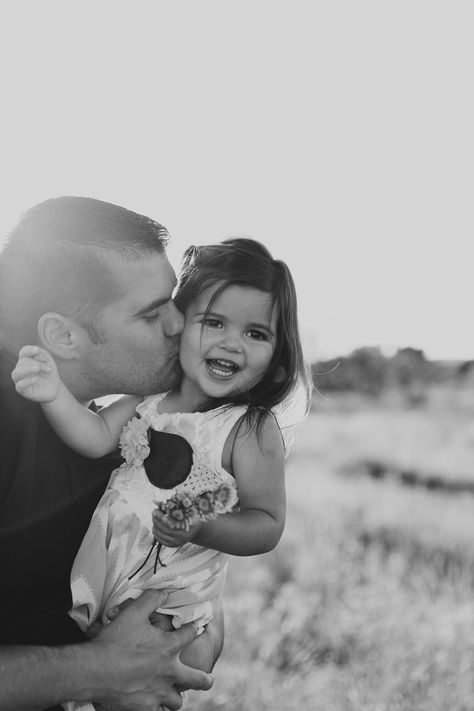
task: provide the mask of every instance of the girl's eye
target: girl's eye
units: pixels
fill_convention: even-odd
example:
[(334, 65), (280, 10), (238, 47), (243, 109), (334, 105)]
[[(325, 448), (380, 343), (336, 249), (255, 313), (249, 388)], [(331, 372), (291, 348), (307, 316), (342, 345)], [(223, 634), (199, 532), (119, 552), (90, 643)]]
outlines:
[(211, 328), (222, 328), (222, 324), (220, 320), (212, 318), (206, 318), (204, 321), (204, 325)]
[(255, 330), (251, 329), (253, 330), (248, 331), (248, 334), (251, 339), (256, 340), (268, 340), (266, 334), (262, 332)]

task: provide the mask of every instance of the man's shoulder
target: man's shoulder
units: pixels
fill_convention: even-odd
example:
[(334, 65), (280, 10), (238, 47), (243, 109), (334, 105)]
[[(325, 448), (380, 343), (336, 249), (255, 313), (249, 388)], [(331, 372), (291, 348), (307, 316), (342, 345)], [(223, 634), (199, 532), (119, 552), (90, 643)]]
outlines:
[(11, 373), (14, 367), (16, 362), (15, 358), (8, 354), (7, 352), (0, 349), (0, 423), (3, 424), (7, 423), (21, 415), (29, 403), (16, 392), (14, 384), (11, 377)]
[(8, 387), (13, 385), (11, 378), (11, 373), (16, 363), (16, 359), (10, 354), (5, 350), (0, 347), (0, 387)]
[(0, 352), (0, 435), (3, 441), (7, 432), (11, 432), (11, 422), (20, 416), (20, 412), (23, 408), (22, 399), (16, 392), (14, 385), (11, 378), (11, 372), (9, 360)]

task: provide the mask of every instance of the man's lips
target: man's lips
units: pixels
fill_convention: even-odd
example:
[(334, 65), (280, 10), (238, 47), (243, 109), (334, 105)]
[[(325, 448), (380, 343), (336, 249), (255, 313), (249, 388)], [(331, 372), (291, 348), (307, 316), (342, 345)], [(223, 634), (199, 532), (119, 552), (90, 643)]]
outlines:
[(175, 368), (179, 363), (180, 362), (179, 357), (179, 351), (170, 351), (168, 355), (167, 362), (167, 366), (171, 368)]
[(169, 359), (172, 360), (179, 358), (180, 348), (180, 341), (177, 339), (173, 339), (173, 340), (170, 345), (169, 352)]

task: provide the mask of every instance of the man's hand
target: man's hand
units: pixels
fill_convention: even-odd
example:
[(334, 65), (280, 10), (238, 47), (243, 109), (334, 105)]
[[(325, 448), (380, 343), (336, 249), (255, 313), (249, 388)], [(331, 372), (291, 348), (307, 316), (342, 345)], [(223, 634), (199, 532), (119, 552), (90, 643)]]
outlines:
[(193, 541), (203, 526), (203, 522), (199, 521), (190, 526), (188, 530), (182, 529), (172, 528), (166, 520), (163, 514), (157, 509), (152, 513), (153, 525), (153, 532), (157, 541), (168, 547), (178, 547), (188, 542)]
[[(182, 650), (179, 656), (184, 664), (203, 671), (211, 672), (222, 651), (224, 639), (224, 618), (222, 605), (216, 603), (214, 616), (206, 626), (203, 631)], [(172, 616), (155, 611), (149, 617), (152, 625), (164, 631), (170, 631), (174, 629), (172, 623)], [(106, 611), (109, 620), (115, 619), (122, 610), (132, 603), (132, 599), (128, 599), (119, 606), (115, 606)], [(98, 619), (87, 631), (87, 638), (94, 638), (104, 626)]]
[(19, 359), (12, 373), (12, 378), (18, 393), (30, 401), (45, 403), (54, 401), (60, 390), (62, 383), (54, 359), (47, 351), (37, 346), (28, 346), (22, 348), (19, 353)]
[[(177, 689), (210, 689), (213, 679), (207, 674), (185, 665), (180, 659), (180, 653), (196, 638), (196, 627), (192, 624), (183, 625), (179, 630), (165, 631), (153, 626), (149, 619), (154, 610), (162, 605), (167, 594), (162, 591), (148, 590), (124, 609), (89, 642), (84, 643), (85, 647), (92, 648), (97, 656), (96, 662), (98, 681), (96, 688), (92, 688), (84, 699), (95, 701), (109, 711), (157, 711), (163, 707), (174, 711), (181, 708), (183, 702)], [(108, 673), (107, 689), (103, 685), (103, 672), (105, 668)]]
[(81, 643), (62, 647), (0, 646), (0, 668), (3, 672), (0, 687), (0, 708), (4, 711), (25, 711), (52, 706), (72, 700), (95, 702), (108, 711), (175, 711), (182, 707), (182, 699), (178, 689), (210, 689), (213, 680), (210, 675), (187, 666), (179, 659), (180, 654), (196, 636), (194, 624), (188, 624), (175, 631), (164, 631), (151, 626), (149, 619), (152, 611), (163, 604), (166, 593), (149, 590), (133, 601), (109, 624), (104, 626), (94, 639)]

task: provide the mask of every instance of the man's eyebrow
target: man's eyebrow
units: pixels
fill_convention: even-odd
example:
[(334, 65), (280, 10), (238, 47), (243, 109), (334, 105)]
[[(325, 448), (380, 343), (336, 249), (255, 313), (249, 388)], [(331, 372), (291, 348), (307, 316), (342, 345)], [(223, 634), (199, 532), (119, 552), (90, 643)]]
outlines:
[(171, 301), (171, 297), (165, 297), (160, 299), (156, 299), (137, 311), (135, 315), (140, 316), (153, 310), (157, 309), (163, 305)]

